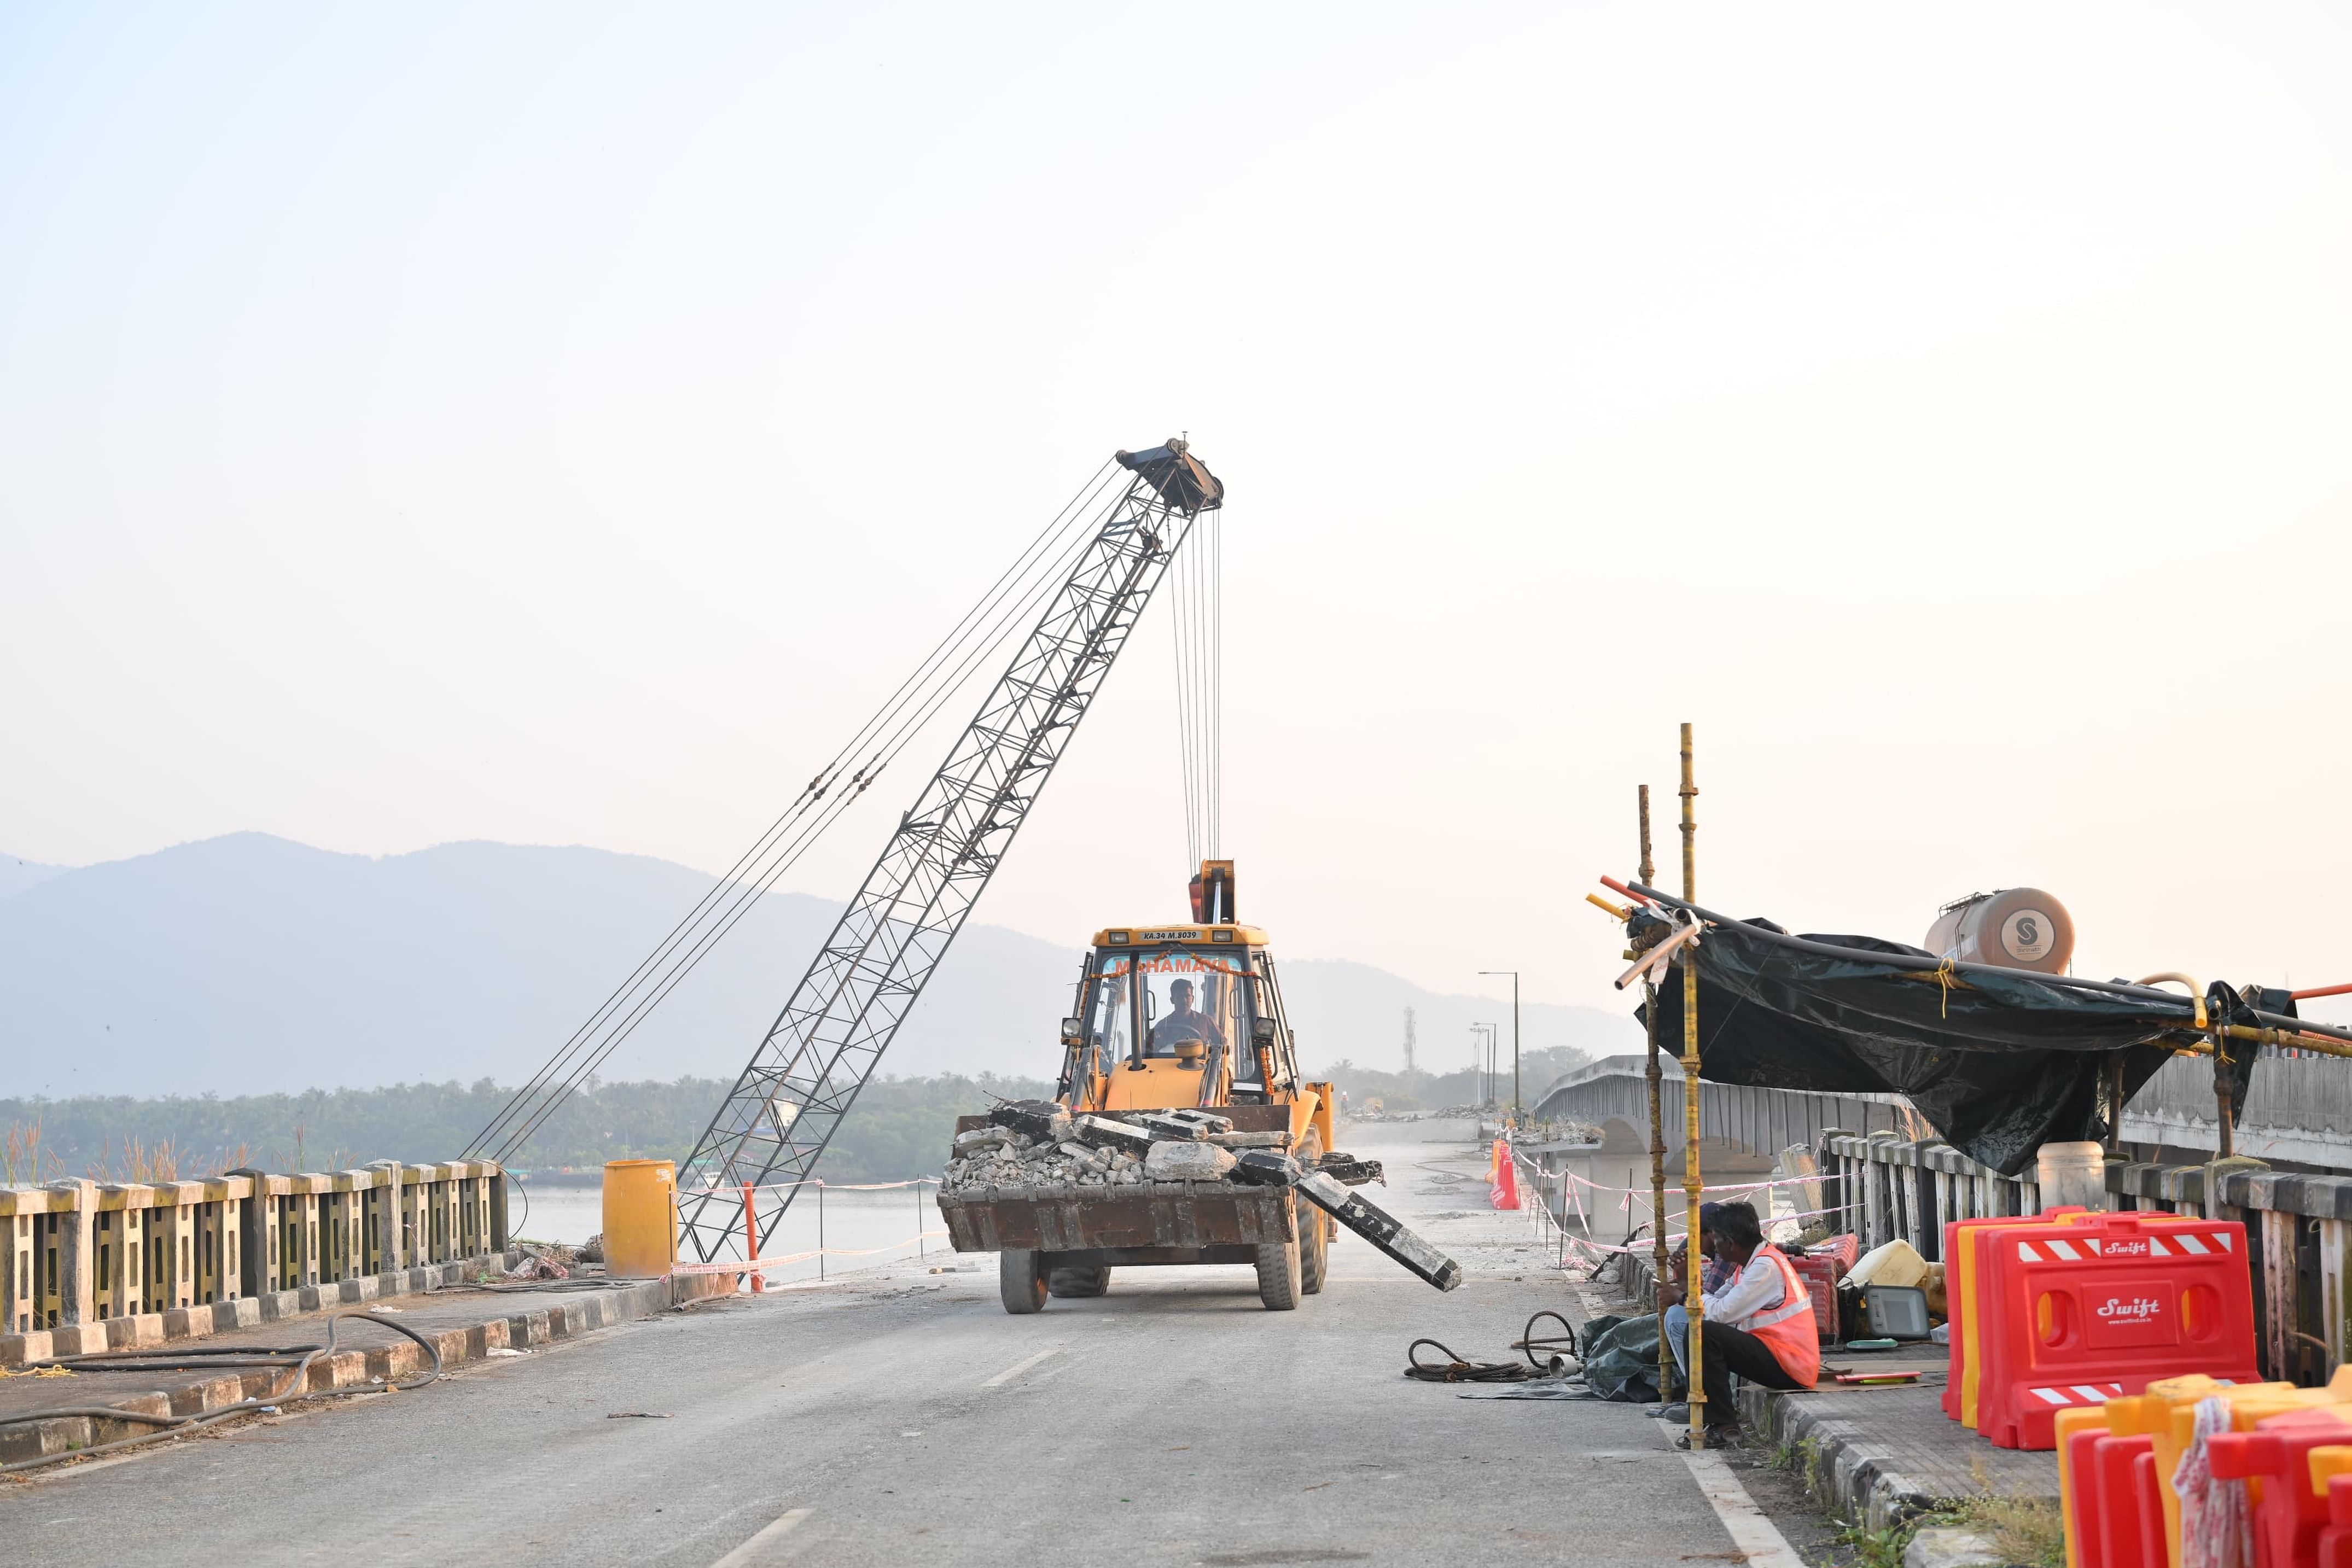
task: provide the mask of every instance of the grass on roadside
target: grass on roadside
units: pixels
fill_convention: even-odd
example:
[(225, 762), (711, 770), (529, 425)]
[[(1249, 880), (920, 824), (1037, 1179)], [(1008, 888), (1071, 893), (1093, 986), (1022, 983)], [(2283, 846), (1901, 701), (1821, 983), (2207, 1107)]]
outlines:
[(1852, 1524), (1842, 1526), (1837, 1543), (1851, 1553), (1856, 1568), (1900, 1568), (1906, 1548), (1920, 1530), (1936, 1526), (1970, 1529), (1989, 1538), (2001, 1561), (2017, 1568), (2062, 1568), (2065, 1559), (2061, 1514), (2057, 1503), (2048, 1499), (1988, 1495), (1962, 1500), (1895, 1527), (1874, 1531)]

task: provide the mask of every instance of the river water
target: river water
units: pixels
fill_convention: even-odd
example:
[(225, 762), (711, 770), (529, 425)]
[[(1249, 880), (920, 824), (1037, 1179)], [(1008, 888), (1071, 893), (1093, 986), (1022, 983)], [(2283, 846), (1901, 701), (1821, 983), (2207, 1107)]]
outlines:
[[(945, 1259), (950, 1252), (931, 1185), (870, 1191), (828, 1188), (822, 1196), (824, 1245), (835, 1254), (822, 1261), (830, 1272), (920, 1256)], [(578, 1244), (603, 1231), (601, 1189), (592, 1186), (560, 1186), (541, 1182), (510, 1200), (510, 1224), (516, 1237), (540, 1242)], [(804, 1188), (761, 1246), (762, 1255), (773, 1257), (814, 1250), (819, 1246), (819, 1192), (813, 1186)], [(819, 1259), (772, 1268), (767, 1277), (779, 1281), (820, 1277)], [(929, 1233), (918, 1244), (918, 1230)]]

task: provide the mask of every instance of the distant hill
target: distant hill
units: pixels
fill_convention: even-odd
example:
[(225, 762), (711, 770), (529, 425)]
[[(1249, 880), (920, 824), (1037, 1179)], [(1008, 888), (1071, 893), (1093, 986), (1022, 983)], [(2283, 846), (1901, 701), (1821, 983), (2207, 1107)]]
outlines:
[(68, 868), (31, 862), (0, 852), (0, 901), (65, 873)]
[[(333, 853), (260, 833), (239, 833), (41, 877), (0, 902), (0, 1096), (258, 1094), (430, 1081), (518, 1082), (530, 1076), (715, 881), (673, 862), (593, 849), (466, 842), (381, 858)], [(1000, 927), (974, 925), (964, 931), (883, 1062), (899, 1075), (989, 1072), (1050, 1079), (1059, 1063), (1054, 1025), (1065, 1010), (1079, 953)], [(771, 894), (604, 1067), (604, 1079), (733, 1078), (839, 913), (839, 904), (802, 894)], [(1358, 964), (1292, 961), (1283, 973), (1309, 1064), (1345, 1056), (1378, 1067), (1397, 1062), (1403, 1006), (1420, 1009), (1423, 1063), (1442, 1069), (1467, 1061), (1467, 1021), (1508, 1018), (1507, 1005), (1424, 993), (1398, 977)], [(1620, 1049), (1632, 1025), (1592, 1009), (1529, 1007), (1522, 1019), (1526, 1044)]]
[[(1276, 955), (1286, 999), (1297, 1016), (1304, 1065), (1315, 1070), (1339, 1060), (1389, 1071), (1401, 1068), (1404, 1009), (1414, 1009), (1418, 1068), (1441, 1075), (1472, 1065), (1472, 1022), (1493, 1022), (1498, 1025), (1500, 1070), (1510, 1071), (1511, 1002), (1480, 996), (1429, 993), (1395, 974), (1345, 960), (1283, 960)], [(1641, 1029), (1630, 1017), (1588, 1008), (1523, 1001), (1520, 1010), (1520, 1047), (1523, 1054), (1558, 1046), (1595, 1057), (1642, 1047)]]

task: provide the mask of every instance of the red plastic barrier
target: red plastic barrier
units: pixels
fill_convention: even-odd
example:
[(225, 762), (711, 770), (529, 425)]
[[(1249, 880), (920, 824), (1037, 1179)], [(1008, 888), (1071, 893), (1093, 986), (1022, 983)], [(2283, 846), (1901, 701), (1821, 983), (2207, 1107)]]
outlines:
[[(2101, 1434), (2093, 1449), (2092, 1474), (2095, 1478), (2100, 1556), (2095, 1568), (2146, 1568), (2164, 1562), (2167, 1555), (2161, 1498), (2158, 1493), (2152, 1437), (2145, 1435), (2119, 1437)], [(2147, 1520), (2152, 1511), (2156, 1525), (2153, 1552), (2149, 1551)], [(2139, 1462), (2145, 1458), (2148, 1497), (2141, 1497)], [(2084, 1568), (2095, 1567), (2086, 1552)]]
[(2352, 1568), (2352, 1475), (2340, 1475), (2330, 1478), (2326, 1500), (2331, 1523), (2319, 1533), (2316, 1554), (2319, 1568)]
[[(2153, 1451), (2153, 1438), (2147, 1439), (2149, 1448), (2132, 1456), (2131, 1496), (2137, 1507), (2139, 1540), (2144, 1543), (2144, 1553), (2138, 1568), (2162, 1568), (2169, 1560), (2168, 1535), (2156, 1456)], [(2115, 1568), (2127, 1568), (2119, 1558)]]
[(1985, 1361), (1979, 1380), (1979, 1429), (2000, 1448), (2053, 1448), (2055, 1410), (2144, 1392), (2147, 1383), (2192, 1368), (2228, 1380), (2258, 1381), (2251, 1283), (2242, 1224), (2123, 1214), (2065, 1225), (1991, 1228), (1979, 1233), (1977, 1303), (1984, 1315), (1977, 1338)]
[(2317, 1568), (2319, 1533), (2329, 1522), (2329, 1501), (2311, 1486), (2310, 1449), (2352, 1442), (2352, 1420), (2336, 1408), (2325, 1406), (2283, 1413), (2259, 1421), (2252, 1431), (2215, 1434), (2208, 1442), (2209, 1460), (2216, 1479), (2251, 1480), (2265, 1568)]
[(2105, 1521), (2100, 1507), (2101, 1494), (2095, 1452), (2097, 1444), (2108, 1439), (2104, 1413), (2091, 1419), (2100, 1423), (2065, 1434), (2061, 1493), (2069, 1568), (2105, 1568)]
[(1986, 1265), (1979, 1244), (1986, 1231), (2009, 1227), (2055, 1224), (2061, 1218), (2086, 1213), (2079, 1207), (2053, 1207), (2038, 1216), (1969, 1218), (1945, 1224), (1942, 1252), (1945, 1261), (1949, 1368), (1941, 1403), (1947, 1416), (1957, 1421), (1971, 1422), (1965, 1393), (1969, 1376), (1969, 1322)]

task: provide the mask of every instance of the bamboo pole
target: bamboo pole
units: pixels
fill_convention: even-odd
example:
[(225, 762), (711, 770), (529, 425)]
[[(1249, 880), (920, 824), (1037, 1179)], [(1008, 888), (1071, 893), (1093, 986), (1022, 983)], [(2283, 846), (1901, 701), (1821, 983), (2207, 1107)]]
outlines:
[(2213, 1052), (2214, 1063), (2213, 1082), (2218, 1112), (2217, 1158), (2229, 1159), (2234, 1156), (2232, 1106), (2233, 1087), (2231, 1081), (2230, 1055), (2217, 1040)]
[[(1686, 949), (1681, 956), (1684, 993), (1682, 1063), (1686, 1147), (1685, 1163), (1687, 1334), (1686, 1353), (1690, 1446), (1695, 1450), (1705, 1447), (1706, 1398), (1703, 1376), (1703, 1315), (1700, 1208), (1704, 1197), (1701, 1168), (1697, 977), (1695, 956)], [(1681, 830), (1683, 841), (1683, 897), (1691, 904), (1696, 901), (1694, 800), (1698, 791), (1694, 781), (1692, 727), (1687, 722), (1680, 726)]]
[[(1662, 1071), (1657, 1021), (1657, 989), (1651, 977), (1643, 977), (1646, 1028), (1646, 1081), (1649, 1116), (1652, 1197), (1650, 1219), (1654, 1236), (1654, 1309), (1657, 1317), (1660, 1399), (1664, 1401), (1671, 1385), (1674, 1357), (1665, 1332), (1666, 1305), (1663, 1287), (1670, 1276), (1669, 1251), (1663, 1228), (1665, 1186), (1665, 1145), (1663, 1130)], [(1654, 878), (1651, 828), (1649, 786), (1638, 786), (1640, 876), (1645, 886)]]

